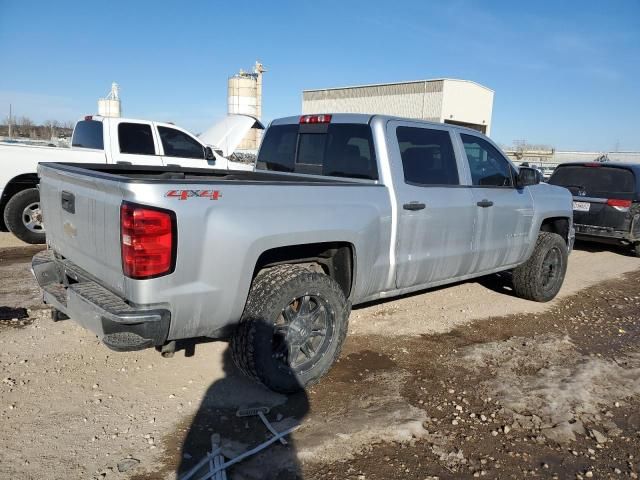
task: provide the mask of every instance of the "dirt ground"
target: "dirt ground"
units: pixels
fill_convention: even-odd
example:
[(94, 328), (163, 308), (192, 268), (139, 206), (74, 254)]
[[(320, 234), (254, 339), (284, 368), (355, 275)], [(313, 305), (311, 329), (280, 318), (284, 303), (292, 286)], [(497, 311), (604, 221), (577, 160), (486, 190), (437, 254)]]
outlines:
[(0, 381), (0, 479), (172, 479), (201, 459), (210, 448), (211, 434), (219, 433), (224, 455), (229, 459), (270, 437), (257, 417), (236, 417), (238, 407), (261, 405), (271, 407), (268, 417), (278, 431), (300, 423), (286, 446), (278, 444), (230, 469), (230, 479), (310, 479), (473, 478), (637, 478), (640, 459), (640, 261), (621, 250), (580, 245), (571, 256), (567, 279), (559, 298), (544, 306), (512, 297), (507, 276), (498, 275), (354, 309), (349, 334), (340, 361), (322, 382), (305, 392), (287, 397), (270, 392), (240, 376), (232, 366), (225, 342), (192, 344), (167, 360), (153, 350), (114, 354), (72, 321), (52, 322), (29, 271), (29, 258), (39, 247), (6, 245), (0, 237)]
[(6, 233), (0, 233), (0, 248), (23, 247), (28, 245), (20, 240), (12, 234)]

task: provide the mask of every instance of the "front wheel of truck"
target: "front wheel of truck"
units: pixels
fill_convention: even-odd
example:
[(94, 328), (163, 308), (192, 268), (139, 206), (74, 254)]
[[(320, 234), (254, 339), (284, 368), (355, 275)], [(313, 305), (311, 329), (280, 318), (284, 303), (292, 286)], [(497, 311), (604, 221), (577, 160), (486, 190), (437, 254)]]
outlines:
[(232, 357), (237, 367), (244, 373), (262, 383), (272, 390), (283, 393), (292, 393), (317, 382), (331, 367), (339, 355), (348, 327), (349, 306), (341, 287), (328, 276), (297, 265), (280, 265), (263, 271), (254, 279), (242, 318), (231, 340)]
[(568, 257), (568, 250), (566, 242), (560, 235), (549, 232), (540, 232), (533, 252), (527, 261), (513, 270), (513, 284), (516, 295), (522, 298), (539, 302), (546, 302), (552, 300), (558, 293), (563, 283), (566, 272)]

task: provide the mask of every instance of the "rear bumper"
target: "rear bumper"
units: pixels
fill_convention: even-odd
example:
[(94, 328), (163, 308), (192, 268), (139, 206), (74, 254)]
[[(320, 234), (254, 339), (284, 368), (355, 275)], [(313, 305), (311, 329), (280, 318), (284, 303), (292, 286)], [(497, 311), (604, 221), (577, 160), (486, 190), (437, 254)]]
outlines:
[(634, 228), (629, 231), (616, 230), (612, 228), (580, 224), (574, 224), (577, 239), (581, 239), (594, 240), (615, 243), (632, 243), (640, 241), (640, 237), (633, 234)]
[(107, 347), (117, 351), (130, 351), (163, 345), (167, 339), (170, 323), (170, 311), (163, 309), (138, 307), (134, 308), (119, 297), (90, 279), (75, 267), (73, 271), (73, 283), (69, 283), (68, 267), (55, 260), (52, 252), (48, 250), (36, 254), (32, 261), (32, 271), (39, 285), (42, 289), (44, 302), (50, 305), (97, 335)]

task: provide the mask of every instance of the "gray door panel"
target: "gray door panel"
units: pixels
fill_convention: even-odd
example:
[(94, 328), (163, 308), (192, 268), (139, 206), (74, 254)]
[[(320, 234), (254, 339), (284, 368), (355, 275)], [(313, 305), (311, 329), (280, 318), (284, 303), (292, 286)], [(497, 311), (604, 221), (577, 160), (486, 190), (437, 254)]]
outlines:
[[(452, 188), (442, 187), (422, 187), (406, 186), (398, 195), (400, 212), (397, 240), (397, 288), (419, 285), (460, 276), (469, 273), (472, 266), (472, 246), (476, 209), (470, 189), (465, 187)], [(425, 208), (417, 211), (405, 210), (403, 205), (412, 201), (424, 203)]]
[[(529, 246), (529, 235), (533, 218), (533, 200), (527, 188), (520, 190), (513, 188), (473, 188), (473, 194), (477, 212), (477, 220), (474, 241), (476, 252), (472, 268), (472, 272), (480, 272), (490, 270), (505, 265), (512, 265), (523, 260)], [(494, 203), (488, 207), (481, 207), (476, 204), (485, 200)]]

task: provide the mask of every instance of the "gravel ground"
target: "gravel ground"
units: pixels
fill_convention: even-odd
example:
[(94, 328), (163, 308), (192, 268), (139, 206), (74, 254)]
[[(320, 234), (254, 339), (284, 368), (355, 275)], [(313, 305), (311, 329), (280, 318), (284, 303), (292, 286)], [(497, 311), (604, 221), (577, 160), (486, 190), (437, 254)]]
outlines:
[(640, 352), (639, 347), (640, 259), (625, 256), (624, 252), (582, 246), (571, 255), (567, 280), (560, 299), (543, 306), (513, 298), (506, 278), (495, 276), (355, 309), (342, 358), (324, 381), (305, 392), (287, 397), (274, 394), (242, 378), (231, 365), (225, 342), (198, 343), (166, 360), (152, 350), (122, 354), (109, 351), (91, 335), (70, 321), (52, 323), (30, 276), (28, 259), (39, 247), (0, 248), (0, 307), (27, 308), (28, 318), (0, 320), (0, 479), (60, 478), (169, 479), (193, 465), (209, 449), (211, 433), (219, 433), (227, 458), (265, 440), (269, 434), (256, 417), (237, 418), (237, 407), (258, 404), (271, 407), (268, 417), (279, 430), (301, 422), (287, 446), (273, 445), (265, 453), (231, 469), (231, 478), (354, 478), (521, 478), (527, 475), (563, 478), (636, 478), (640, 453)]

